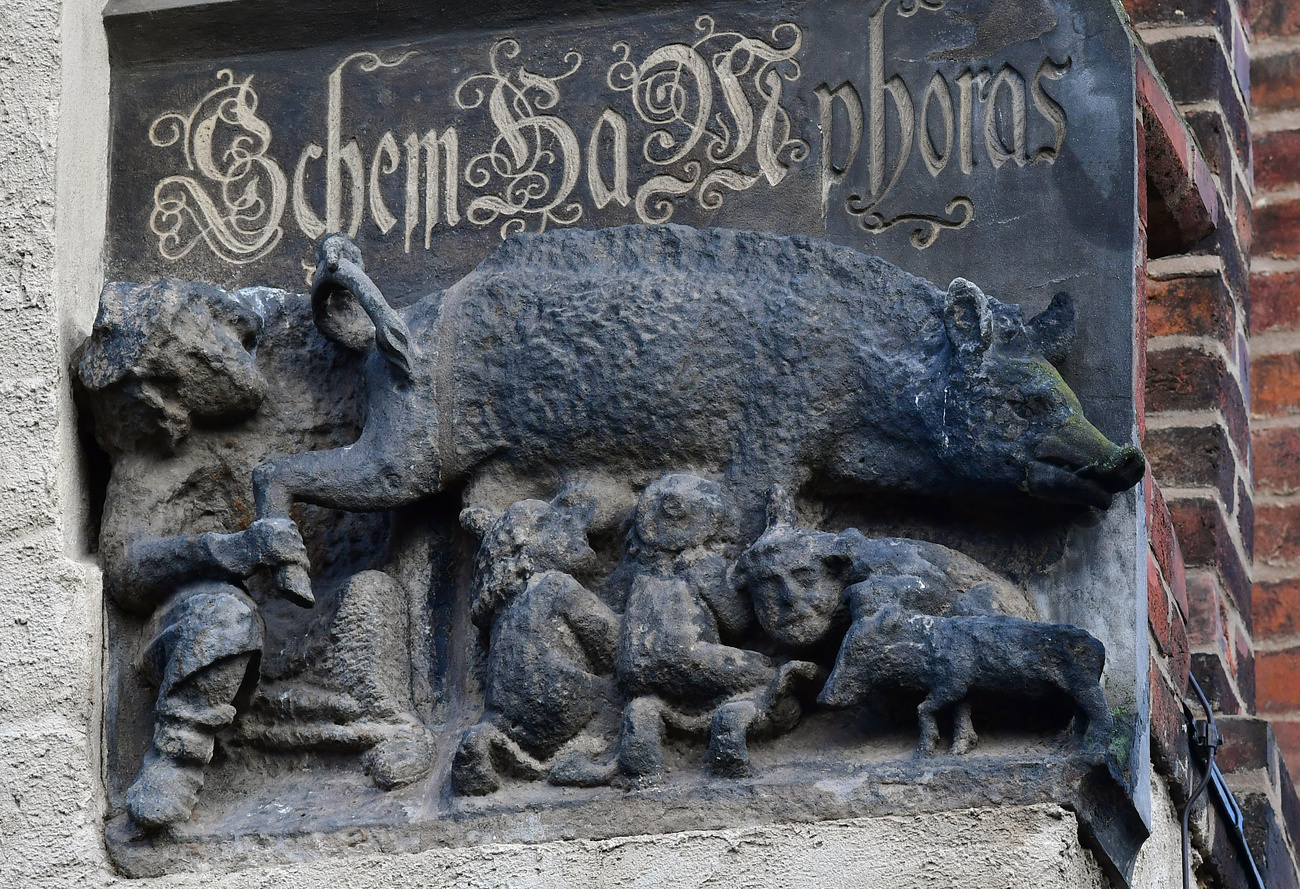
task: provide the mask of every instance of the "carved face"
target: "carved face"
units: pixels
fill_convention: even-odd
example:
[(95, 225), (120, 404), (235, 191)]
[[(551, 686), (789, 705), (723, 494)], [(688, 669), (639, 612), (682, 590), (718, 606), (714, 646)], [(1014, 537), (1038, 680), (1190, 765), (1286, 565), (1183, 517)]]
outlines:
[(116, 283), (105, 286), (95, 327), (79, 358), (78, 374), (95, 410), (97, 434), (109, 448), (131, 448), (142, 442), (154, 442), (168, 451), (189, 433), (192, 416), (209, 422), (235, 419), (256, 410), (265, 396), (267, 385), (256, 366), (253, 351), (262, 328), (262, 316), (249, 301), (214, 286), (166, 279), (147, 285)]
[(214, 288), (202, 288), (202, 293), (178, 307), (172, 316), (169, 333), (175, 348), (159, 351), (153, 362), (154, 374), (174, 379), (177, 393), (190, 414), (203, 419), (219, 419), (251, 412), (259, 406), (265, 397), (267, 384), (257, 368), (253, 353), (262, 328), (262, 317), (239, 296)]
[(461, 516), (462, 525), (480, 535), (481, 541), (474, 568), (475, 599), (471, 611), (471, 619), (479, 628), (488, 628), (499, 611), (525, 588), (532, 577), (547, 571), (578, 572), (596, 558), (585, 535), (589, 515), (582, 510), (561, 508), (539, 500), (525, 500), (514, 503), (500, 517), (493, 520), (482, 509), (465, 509)]
[(827, 639), (844, 618), (844, 571), (847, 565), (837, 535), (794, 527), (787, 524), (770, 525), (761, 537), (741, 555), (736, 568), (738, 584), (749, 593), (759, 625), (772, 639), (784, 647), (796, 650), (807, 648)]
[(646, 488), (637, 507), (635, 523), (637, 535), (648, 548), (662, 552), (677, 552), (706, 542), (718, 532), (726, 512), (726, 507), (719, 484), (690, 474), (673, 474), (663, 477)]
[(1073, 336), (1073, 311), (1066, 294), (1058, 294), (1047, 311), (1025, 322), (1018, 307), (988, 298), (970, 283), (958, 278), (950, 287), (946, 307), (946, 328), (954, 349), (951, 373), (944, 394), (942, 437), (948, 464), (960, 475), (981, 483), (1009, 483), (1040, 499), (1108, 508), (1114, 494), (1134, 486), (1146, 470), (1143, 456), (1136, 447), (1115, 445), (1088, 421), (1078, 400), (1052, 364), (1065, 356)]

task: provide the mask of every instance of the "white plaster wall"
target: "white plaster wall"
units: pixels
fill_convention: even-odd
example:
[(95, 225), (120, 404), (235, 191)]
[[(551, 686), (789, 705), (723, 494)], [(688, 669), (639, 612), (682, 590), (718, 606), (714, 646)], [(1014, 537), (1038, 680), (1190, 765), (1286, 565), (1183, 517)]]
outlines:
[[(1133, 884), (1136, 889), (1181, 889), (1183, 872), (1181, 852), (1181, 821), (1163, 779), (1154, 774), (1150, 781), (1151, 795), (1151, 834), (1140, 852), (1134, 868)], [(1198, 859), (1193, 861), (1193, 867), (1198, 863)]]
[(79, 560), (81, 513), (66, 366), (67, 318), (84, 325), (94, 297), (103, 224), (107, 65), (97, 5), (78, 0), (64, 9), (57, 0), (7, 0), (0, 4), (0, 399), (4, 399), (0, 423), (0, 886), (67, 886), (103, 869), (98, 773), (101, 612), (97, 570)]
[[(84, 497), (67, 376), (68, 356), (90, 326), (99, 289), (106, 192), (107, 56), (99, 20), (100, 0), (3, 0), (0, 4), (0, 394), (4, 408), (0, 428), (0, 887), (128, 886), (153, 887), (340, 887), (567, 887), (571, 886), (901, 888), (958, 886), (1099, 889), (1105, 884), (1091, 855), (1079, 846), (1075, 816), (1055, 806), (977, 810), (911, 818), (889, 818), (530, 846), (490, 846), (404, 855), (348, 857), (224, 875), (188, 875), (149, 881), (121, 881), (112, 874), (102, 844), (101, 737), (102, 614), (98, 571), (84, 556)], [(1167, 834), (1139, 870), (1142, 887), (1172, 887)], [(1170, 819), (1167, 796), (1157, 804), (1156, 822)]]

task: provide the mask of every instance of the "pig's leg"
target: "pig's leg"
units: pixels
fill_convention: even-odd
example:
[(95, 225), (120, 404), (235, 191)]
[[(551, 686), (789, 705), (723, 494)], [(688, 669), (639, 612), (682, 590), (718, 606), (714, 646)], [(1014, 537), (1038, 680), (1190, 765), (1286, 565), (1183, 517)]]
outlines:
[(961, 701), (957, 706), (954, 719), (954, 737), (950, 752), (956, 755), (963, 755), (969, 752), (977, 743), (978, 737), (974, 729), (971, 714), (971, 702), (967, 699)]
[(918, 721), (921, 734), (918, 752), (924, 756), (933, 756), (936, 752), (940, 736), (937, 721), (937, 714), (946, 707), (959, 702), (965, 698), (968, 690), (964, 684), (939, 682), (932, 686), (927, 696), (918, 707)]
[[(337, 449), (307, 452), (276, 458), (258, 467), (252, 476), (258, 517), (287, 516), (292, 502), (306, 502), (329, 508), (358, 512), (384, 511), (407, 505), (432, 492), (437, 487), (437, 467), (415, 454), (404, 455), (392, 452), (367, 431), (355, 444)], [(394, 437), (403, 438), (403, 430), (389, 430)]]
[[(254, 494), (258, 518), (288, 517), (292, 502), (299, 501), (330, 508), (359, 512), (383, 511), (407, 505), (428, 494), (437, 483), (436, 466), (429, 466), (413, 456), (405, 461), (378, 444), (376, 435), (363, 432), (362, 438), (350, 446), (332, 450), (308, 452), (276, 458), (258, 467), (253, 474)], [(275, 569), (273, 580), (276, 590), (287, 598), (309, 606), (313, 600), (309, 575), (305, 567), (294, 564)]]

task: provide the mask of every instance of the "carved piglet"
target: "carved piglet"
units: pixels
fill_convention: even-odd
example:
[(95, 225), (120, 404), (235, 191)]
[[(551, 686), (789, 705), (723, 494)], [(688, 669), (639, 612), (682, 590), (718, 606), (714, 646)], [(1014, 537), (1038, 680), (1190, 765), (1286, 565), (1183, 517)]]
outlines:
[(834, 669), (818, 700), (824, 705), (841, 708), (862, 704), (874, 692), (904, 689), (919, 691), (927, 695), (918, 708), (921, 754), (933, 755), (940, 736), (935, 714), (947, 706), (957, 705), (952, 753), (965, 753), (975, 742), (968, 697), (972, 691), (992, 692), (1027, 698), (1039, 698), (1052, 694), (1065, 694), (1076, 703), (1083, 718), (1074, 720), (1076, 733), (1086, 750), (1101, 750), (1109, 739), (1112, 719), (1099, 682), (1106, 657), (1103, 645), (1089, 634), (1072, 626), (1029, 621), (1000, 615), (938, 617), (910, 612), (892, 603), (869, 615), (857, 618), (846, 635)]

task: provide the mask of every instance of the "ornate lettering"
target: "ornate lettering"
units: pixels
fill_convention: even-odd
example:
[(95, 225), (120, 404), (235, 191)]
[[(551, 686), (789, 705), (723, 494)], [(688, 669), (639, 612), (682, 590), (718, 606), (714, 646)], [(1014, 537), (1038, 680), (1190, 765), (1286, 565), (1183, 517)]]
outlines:
[(1068, 56), (1064, 64), (1058, 65), (1050, 59), (1045, 59), (1036, 72), (1032, 84), (1031, 91), (1034, 104), (1039, 113), (1053, 125), (1054, 136), (1052, 146), (1039, 149), (1035, 154), (1034, 161), (1051, 163), (1055, 161), (1064, 142), (1066, 131), (1066, 116), (1064, 108), (1046, 93), (1042, 85), (1042, 79), (1061, 80), (1070, 69), (1072, 61)]
[[(626, 120), (611, 109), (606, 109), (593, 128), (588, 147), (587, 160), (588, 185), (596, 208), (603, 209), (612, 201), (617, 201), (620, 206), (627, 206), (631, 200), (628, 190), (628, 132)], [(613, 163), (613, 186), (606, 185), (600, 170), (601, 131), (606, 128), (610, 131)]]
[[(984, 143), (990, 159), (996, 169), (1011, 159), (1021, 166), (1028, 162), (1026, 147), (1027, 135), (1025, 80), (1011, 65), (1004, 65), (993, 78), (989, 86), (984, 115)], [(1010, 125), (1011, 143), (1007, 144), (1002, 133), (1006, 123)], [(999, 110), (999, 96), (1005, 93), (1009, 99), (1003, 105), (1006, 115)]]
[[(623, 41), (612, 47), (622, 55), (607, 71), (606, 83), (613, 90), (629, 93), (639, 120), (657, 127), (642, 141), (642, 156), (653, 165), (667, 167), (685, 162), (681, 176), (656, 176), (639, 187), (635, 203), (642, 222), (663, 221), (672, 215), (664, 197), (654, 201), (655, 215), (643, 213), (654, 197), (687, 195), (691, 189), (681, 190), (686, 181), (699, 186), (695, 201), (706, 209), (718, 209), (723, 201), (721, 189), (746, 190), (763, 178), (773, 187), (784, 180), (790, 165), (807, 159), (809, 144), (793, 135), (789, 114), (782, 105), (782, 82), (798, 80), (802, 71), (795, 57), (802, 47), (802, 31), (792, 23), (781, 23), (772, 29), (772, 43), (731, 31), (717, 31), (713, 17), (703, 14), (694, 24), (701, 36), (692, 43), (671, 43), (653, 50), (639, 66), (631, 60), (631, 46)], [(735, 167), (752, 144), (757, 173)], [(713, 113), (715, 84), (725, 112)], [(702, 144), (704, 159), (687, 161)], [(704, 174), (704, 161), (718, 168)]]
[(428, 131), (420, 142), (425, 152), (426, 168), (425, 212), (426, 216), (424, 247), (430, 248), (432, 230), (438, 221), (439, 186), (437, 176), (440, 164), (444, 170), (443, 209), (448, 226), (455, 227), (460, 221), (458, 198), (459, 149), (457, 132), (454, 127), (448, 127), (439, 137), (434, 130)]
[[(918, 142), (926, 168), (932, 177), (938, 176), (944, 169), (951, 154), (953, 137), (955, 132), (955, 118), (952, 100), (946, 80), (940, 72), (936, 72), (929, 82), (923, 95), (919, 118), (919, 129)], [(936, 145), (930, 125), (931, 119), (929, 112), (932, 100), (936, 102), (944, 129), (943, 138)]]
[[(935, 72), (923, 93), (919, 127), (910, 90), (901, 75), (885, 77), (884, 18), (892, 0), (883, 0), (870, 16), (868, 31), (868, 185), (866, 197), (859, 193), (850, 194), (845, 203), (846, 212), (857, 217), (864, 230), (878, 234), (904, 222), (922, 222), (925, 226), (912, 231), (910, 242), (918, 251), (929, 248), (943, 229), (959, 230), (966, 227), (974, 217), (974, 204), (968, 197), (958, 196), (949, 201), (943, 214), (910, 211), (887, 216), (879, 209), (900, 179), (909, 159), (914, 137), (919, 138), (922, 160), (933, 177), (946, 166), (951, 150), (953, 109), (946, 81), (940, 72)], [(936, 100), (945, 126), (944, 150), (941, 156), (932, 140), (929, 119), (929, 103)], [(942, 0), (932, 2), (899, 0), (897, 13), (908, 18), (921, 9), (932, 10), (943, 8)], [(891, 102), (898, 122), (897, 155), (890, 165), (888, 156), (890, 147), (888, 109)], [(962, 84), (959, 76), (959, 92), (962, 103), (962, 127), (969, 116), (969, 83)], [(966, 173), (967, 145), (959, 137), (959, 152)]]
[(384, 133), (374, 154), (370, 168), (369, 183), (369, 203), (372, 216), (380, 229), (385, 234), (396, 225), (397, 219), (388, 208), (382, 195), (379, 178), (381, 171), (385, 174), (391, 174), (395, 172), (400, 163), (400, 152), (395, 139), (390, 131)]
[[(169, 260), (181, 259), (202, 240), (219, 258), (238, 265), (262, 258), (277, 246), (282, 236), (281, 222), (287, 197), (287, 183), (281, 167), (266, 154), (272, 138), (269, 126), (256, 115), (258, 101), (251, 76), (238, 83), (231, 69), (222, 69), (216, 76), (224, 84), (206, 94), (189, 113), (167, 112), (155, 119), (148, 130), (151, 143), (159, 148), (181, 144), (187, 170), (198, 173), (201, 179), (188, 175), (167, 176), (155, 186), (151, 230), (159, 239), (159, 252)], [(217, 192), (215, 198), (207, 191), (210, 186)]]
[[(821, 150), (821, 170), (823, 215), (826, 211), (831, 187), (842, 183), (856, 157), (862, 143), (864, 120), (860, 95), (850, 82), (846, 81), (832, 91), (824, 83), (814, 90), (819, 100), (819, 128), (822, 135)], [(847, 146), (842, 164), (837, 165), (833, 158), (834, 109), (836, 100), (840, 102), (846, 116), (848, 125)]]
[[(559, 101), (559, 82), (575, 74), (582, 62), (581, 54), (570, 51), (564, 58), (570, 69), (556, 76), (542, 76), (521, 66), (513, 74), (503, 73), (498, 58), (515, 59), (520, 53), (520, 44), (511, 38), (496, 42), (489, 53), (491, 71), (472, 75), (458, 85), (454, 95), (461, 110), (480, 107), (486, 101), (490, 118), (498, 133), (489, 150), (470, 159), (464, 174), (467, 184), (483, 189), (495, 180), (502, 182), (498, 194), (479, 196), (470, 202), (466, 216), (473, 223), (486, 226), (501, 216), (509, 217), (501, 227), (501, 236), (526, 229), (525, 216), (536, 216), (540, 232), (550, 224), (571, 226), (583, 216), (582, 204), (569, 200), (578, 179), (581, 161), (579, 143), (571, 127), (559, 116), (537, 113), (555, 108)], [(481, 81), (490, 83), (487, 94), (476, 84)]]
[[(630, 42), (614, 43), (614, 59), (603, 72), (606, 87), (628, 98), (630, 110), (601, 105), (583, 145), (560, 107), (561, 84), (579, 73), (584, 55), (569, 48), (557, 73), (543, 74), (517, 63), (522, 47), (513, 37), (499, 40), (488, 49), (488, 69), (463, 77), (452, 92), (452, 119), (402, 137), (380, 125), (355, 131), (381, 133), (371, 145), (345, 135), (344, 74), (396, 68), (418, 54), (358, 52), (346, 56), (328, 73), (325, 137), (301, 146), (290, 182), (266, 152), (271, 130), (256, 114), (257, 99), (249, 78), (238, 84), (228, 69), (218, 74), (223, 82), (188, 113), (166, 112), (151, 124), (150, 139), (157, 146), (183, 145), (188, 173), (159, 181), (151, 224), (165, 258), (180, 258), (201, 239), (226, 262), (249, 262), (274, 250), (281, 237), (280, 220), (289, 204), (298, 228), (313, 241), (336, 230), (355, 236), (367, 218), (386, 236), (399, 226), (407, 254), (423, 220), (424, 248), (430, 249), (437, 225), (499, 226), (499, 234), (577, 224), (590, 209), (615, 214), (623, 207), (645, 224), (668, 222), (680, 200), (709, 212), (721, 209), (728, 193), (782, 185), (793, 167), (807, 160), (811, 151), (787, 105), (790, 84), (800, 79), (804, 32), (793, 22), (778, 23), (766, 38), (718, 28), (710, 14), (694, 20), (695, 38), (655, 46), (638, 63)], [(921, 74), (891, 71), (886, 22), (944, 8), (944, 0), (876, 0), (867, 18), (865, 82), (817, 85), (818, 164), (823, 214), (830, 213), (831, 190), (855, 185), (840, 205), (870, 233), (881, 233), (903, 223), (920, 223), (910, 243), (926, 250), (943, 230), (963, 229), (974, 217), (974, 203), (960, 184), (947, 194), (945, 208), (890, 207), (899, 182), (923, 168), (932, 178), (975, 175), (977, 138), (989, 160), (986, 176), (1008, 165), (1054, 164), (1067, 138), (1067, 111), (1045, 84), (1063, 79), (1073, 63), (1044, 58), (1030, 76), (1007, 62), (998, 69), (930, 70), (920, 91)], [(481, 130), (464, 119), (479, 108), (486, 113), (492, 141), (461, 163), (461, 137)], [(643, 163), (630, 163), (634, 141)], [(931, 53), (929, 60), (954, 60), (950, 54)], [(578, 183), (585, 175), (587, 199), (578, 194)]]

